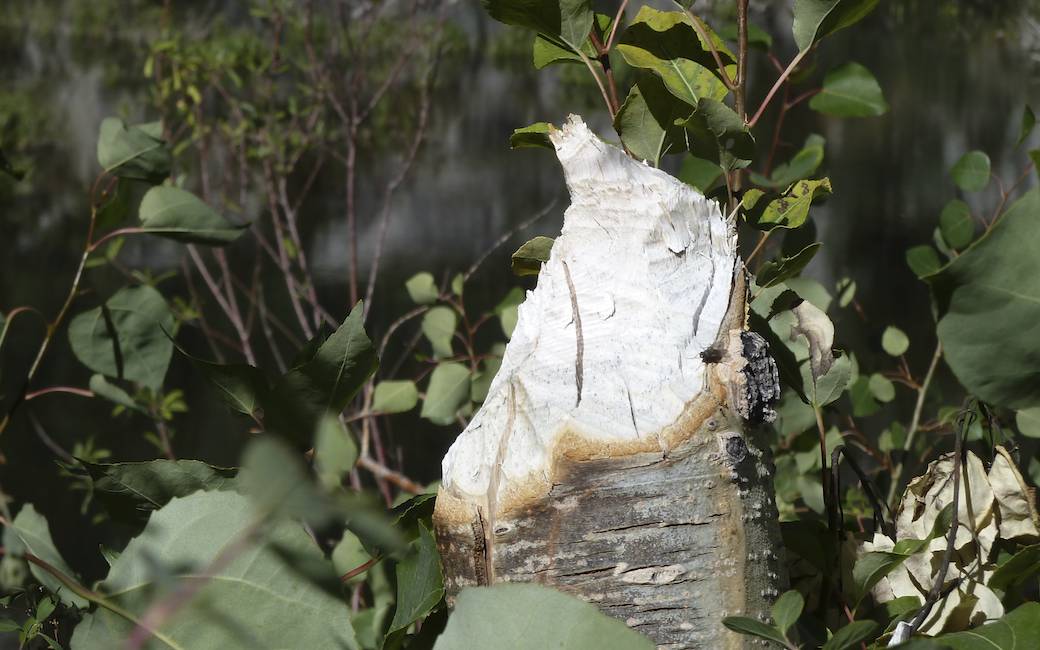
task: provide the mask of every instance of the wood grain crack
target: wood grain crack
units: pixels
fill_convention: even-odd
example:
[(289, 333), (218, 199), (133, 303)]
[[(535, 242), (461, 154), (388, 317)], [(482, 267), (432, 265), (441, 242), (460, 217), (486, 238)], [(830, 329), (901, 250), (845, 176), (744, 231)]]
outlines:
[(562, 265), (564, 269), (565, 277), (569, 290), (572, 309), (573, 320), (575, 324), (576, 340), (575, 374), (577, 394), (575, 408), (580, 404), (582, 394), (583, 378), (583, 363), (584, 345), (580, 313), (577, 300), (576, 291), (567, 262), (563, 260)]

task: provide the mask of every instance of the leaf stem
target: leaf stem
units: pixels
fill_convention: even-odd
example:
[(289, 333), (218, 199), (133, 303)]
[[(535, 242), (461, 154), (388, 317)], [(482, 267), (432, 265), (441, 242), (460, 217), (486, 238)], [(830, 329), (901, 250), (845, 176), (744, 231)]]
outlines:
[(93, 249), (92, 244), (97, 218), (97, 206), (92, 204), (86, 240), (82, 254), (65, 301), (54, 320), (48, 323), (46, 332), (21, 388), (2, 419), (0, 419), (0, 435), (4, 432), (12, 416), (24, 400), (31, 384), (52, 342), (57, 329), (63, 322), (77, 294), (87, 260)]
[(887, 500), (890, 508), (894, 509), (898, 505), (895, 501), (907, 457), (912, 447), (917, 433), (920, 429), (920, 420), (926, 395), (933, 378), (937, 366), (942, 354), (942, 346), (940, 341), (936, 347), (924, 379), (918, 390), (918, 394), (909, 429), (903, 445), (903, 453), (899, 463), (893, 468)]
[(765, 110), (780, 88), (788, 79), (811, 48), (801, 51), (793, 58), (787, 67), (778, 78), (768, 93), (760, 106), (752, 118), (747, 123), (749, 128), (753, 127), (762, 116)]

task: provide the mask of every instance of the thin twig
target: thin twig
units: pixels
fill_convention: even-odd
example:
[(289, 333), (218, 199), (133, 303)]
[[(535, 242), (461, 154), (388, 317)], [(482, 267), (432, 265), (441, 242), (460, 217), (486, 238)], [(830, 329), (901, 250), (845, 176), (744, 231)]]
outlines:
[(918, 394), (909, 429), (903, 445), (903, 453), (901, 459), (892, 470), (891, 481), (887, 499), (890, 508), (896, 508), (896, 498), (903, 471), (920, 425), (920, 421), (926, 396), (937, 366), (942, 354), (942, 347), (941, 342), (937, 344), (923, 382), (918, 390)]

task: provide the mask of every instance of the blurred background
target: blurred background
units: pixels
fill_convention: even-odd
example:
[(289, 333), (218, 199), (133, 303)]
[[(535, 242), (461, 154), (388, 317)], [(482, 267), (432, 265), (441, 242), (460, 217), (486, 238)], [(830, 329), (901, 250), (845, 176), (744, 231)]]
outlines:
[[(276, 368), (305, 340), (280, 260), (295, 272), (308, 324), (315, 301), (336, 322), (365, 294), (377, 259), (367, 328), (377, 341), (393, 328), (381, 372), (422, 374), (414, 348), (419, 321), (393, 325), (415, 307), (403, 283), (419, 271), (429, 271), (442, 286), (483, 259), (465, 285), (466, 310), (478, 315), (494, 308), (513, 287), (534, 285), (510, 273), (509, 254), (535, 234), (556, 235), (568, 200), (558, 165), (547, 150), (508, 148), (512, 130), (537, 121), (563, 122), (569, 112), (583, 115), (606, 139), (615, 139), (595, 88), (580, 65), (533, 70), (529, 34), (493, 23), (476, 0), (366, 3), (97, 0), (6, 0), (0, 10), (0, 147), (23, 180), (0, 175), (0, 311), (28, 304), (51, 316), (59, 309), (84, 243), (91, 190), (99, 171), (95, 149), (100, 122), (113, 114), (133, 124), (161, 119), (175, 155), (174, 178), (236, 222), (250, 222), (266, 243), (243, 238), (223, 254), (198, 253), (208, 270), (230, 269), (244, 306), (249, 296), (266, 295), (273, 333), (254, 331), (256, 363)], [(811, 132), (827, 139), (823, 170), (834, 184), (834, 197), (813, 213), (824, 248), (805, 273), (831, 294), (844, 277), (856, 282), (856, 308), (835, 316), (838, 346), (876, 348), (887, 324), (909, 333), (908, 364), (922, 373), (935, 343), (928, 292), (905, 264), (905, 249), (931, 241), (943, 205), (958, 194), (946, 171), (969, 148), (985, 151), (1005, 186), (1015, 181), (1029, 160), (1016, 144), (1022, 107), (1035, 98), (1040, 35), (1035, 2), (1024, 0), (886, 0), (862, 24), (830, 39), (809, 72), (828, 69), (828, 60), (860, 62), (875, 73), (891, 109), (879, 118), (838, 121), (804, 109), (789, 113), (780, 158), (792, 155)], [(57, 490), (60, 452), (118, 462), (156, 456), (134, 416), (113, 416), (111, 403), (63, 396), (28, 403), (0, 438), (0, 485), (16, 501), (31, 501), (48, 518), (62, 554), (90, 579), (106, 571), (97, 545), (105, 543), (83, 491)], [(182, 321), (178, 343), (199, 356), (240, 362), (244, 354), (192, 257), (179, 245), (159, 239), (129, 238), (112, 263), (88, 270), (80, 311), (132, 278), (157, 283)], [(170, 424), (177, 455), (233, 466), (249, 430), (217, 401), (185, 360), (175, 355), (165, 386), (176, 390)], [(423, 484), (437, 480), (441, 458), (460, 426), (434, 426), (413, 412), (381, 423), (384, 463)], [(42, 333), (39, 319), (19, 318), (3, 351), (0, 391), (7, 398), (18, 390)], [(789, 2), (752, 2), (754, 23), (773, 35), (772, 51), (784, 62), (794, 54)], [(85, 385), (91, 373), (77, 363), (62, 333), (35, 384)], [(764, 55), (752, 56), (750, 104), (756, 107), (777, 74)], [(913, 395), (905, 394), (865, 420), (865, 427), (881, 428), (888, 414), (910, 410)], [(976, 210), (991, 211), (1001, 195), (997, 182), (964, 199)], [(718, 27), (732, 22), (731, 2), (695, 4)], [(494, 322), (476, 337), (482, 350), (505, 337)], [(755, 133), (772, 133), (772, 110)], [(342, 115), (366, 116), (354, 130)], [(272, 213), (293, 230), (276, 230)]]

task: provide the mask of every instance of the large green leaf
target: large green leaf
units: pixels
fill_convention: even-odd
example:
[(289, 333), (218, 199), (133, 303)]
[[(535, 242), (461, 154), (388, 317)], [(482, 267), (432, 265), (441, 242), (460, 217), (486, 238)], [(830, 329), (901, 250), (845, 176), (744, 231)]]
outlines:
[(378, 367), (378, 358), (374, 347), (363, 327), (363, 304), (359, 301), (340, 326), (325, 340), (317, 342), (303, 353), (297, 365), (277, 381), (272, 391), (274, 411), (273, 428), (297, 440), (312, 435), (320, 419), (328, 412), (338, 414), (347, 405)]
[(434, 536), (420, 521), (418, 524), (419, 536), (411, 545), (410, 553), (398, 563), (396, 568), (397, 584), (397, 605), (388, 633), (390, 634), (406, 628), (417, 620), (427, 615), (441, 600), (444, 590), (440, 560)]
[(460, 407), (470, 399), (470, 372), (468, 368), (460, 363), (449, 362), (439, 364), (432, 372), (421, 411), (421, 417), (427, 419), (436, 424), (445, 425), (453, 423)]
[[(254, 439), (248, 444), (242, 456), (241, 467), (237, 482), (239, 490), (250, 498), (262, 514), (303, 520), (314, 526), (319, 527), (337, 518), (339, 507), (322, 492), (318, 490), (300, 457), (277, 438), (265, 435)], [(323, 467), (318, 470), (323, 473), (332, 469)]]
[(792, 589), (781, 595), (774, 604), (771, 610), (773, 619), (779, 630), (784, 633), (796, 623), (802, 612), (805, 604), (803, 595), (796, 590)]
[(826, 74), (821, 92), (814, 96), (809, 103), (810, 108), (825, 114), (840, 117), (868, 117), (879, 116), (887, 112), (888, 106), (878, 82), (867, 68), (855, 62), (849, 62)]
[(549, 37), (553, 40), (568, 46), (573, 50), (578, 50), (585, 41), (592, 27), (594, 15), (588, 0), (481, 0), (482, 4), (492, 18), (505, 24), (527, 28)]
[[(230, 648), (357, 648), (347, 605), (311, 582), (304, 580), (285, 562), (286, 555), (320, 564), (328, 562), (302, 526), (289, 520), (277, 520), (256, 542), (237, 549), (227, 565), (214, 564), (220, 554), (242, 542), (258, 516), (246, 498), (233, 492), (204, 492), (173, 500), (154, 514), (142, 533), (130, 542), (114, 563), (98, 590), (139, 618), (149, 607), (189, 582), (204, 581), (198, 593), (161, 625), (159, 632), (167, 642), (155, 642), (148, 647), (200, 650), (224, 650)], [(121, 647), (134, 625), (102, 608), (87, 615), (76, 628), (70, 645), (77, 650), (108, 650)]]
[(796, 43), (800, 50), (805, 51), (815, 42), (830, 34), (856, 23), (872, 11), (879, 0), (796, 0), (794, 7), (794, 19), (792, 29)]
[(433, 650), (472, 650), (478, 648), (501, 650), (551, 649), (556, 650), (653, 650), (653, 642), (627, 627), (623, 622), (611, 618), (598, 611), (594, 606), (552, 589), (534, 584), (501, 584), (491, 587), (466, 588), (460, 593), (453, 613), (444, 632), (437, 640)]
[[(707, 44), (702, 41), (683, 11), (664, 12), (644, 5), (619, 40), (617, 50), (630, 66), (651, 70), (662, 79), (669, 92), (692, 107), (703, 97), (720, 100), (729, 92), (718, 76), (717, 65)], [(724, 63), (728, 64), (735, 60), (719, 37), (711, 32), (711, 38)], [(726, 67), (732, 73), (731, 65)]]
[[(17, 556), (28, 552), (46, 562), (70, 578), (76, 579), (75, 574), (66, 563), (55, 546), (46, 519), (36, 511), (32, 504), (25, 504), (11, 523), (4, 529), (3, 544), (7, 553)], [(80, 596), (72, 592), (56, 578), (35, 564), (30, 563), (29, 568), (35, 579), (53, 593), (57, 594), (63, 603), (73, 607), (84, 608), (88, 606), (88, 602)]]
[(257, 413), (269, 391), (268, 379), (262, 370), (247, 364), (223, 364), (202, 359), (191, 355), (178, 346), (178, 351), (190, 360), (194, 366), (200, 370), (215, 389), (219, 398), (234, 410), (247, 415), (253, 415)]
[(957, 377), (968, 390), (985, 401), (1015, 409), (1023, 409), (1040, 406), (1040, 348), (1037, 344), (1036, 325), (1040, 320), (1040, 257), (1036, 253), (1036, 242), (1040, 240), (1040, 192), (1034, 189), (1019, 199), (989, 231), (938, 272), (925, 278), (931, 283), (940, 319), (937, 330), (947, 362)]
[(1027, 602), (996, 621), (971, 630), (937, 636), (936, 640), (944, 646), (956, 650), (1024, 650), (1036, 648), (1040, 638), (1040, 602)]
[(148, 518), (149, 513), (160, 508), (174, 498), (187, 496), (197, 491), (226, 490), (235, 489), (236, 469), (217, 467), (195, 460), (173, 460), (159, 459), (142, 462), (114, 463), (94, 463), (82, 460), (80, 462), (91, 478), (93, 491), (112, 516), (122, 520), (135, 521)]
[[(703, 97), (698, 101), (696, 114), (687, 121), (686, 125), (691, 137), (696, 138), (705, 127), (716, 141), (720, 163), (725, 169), (735, 169), (745, 167), (755, 155), (755, 141), (743, 119), (732, 109), (722, 102), (710, 97)], [(691, 151), (696, 149), (691, 143)]]
[(682, 126), (676, 124), (677, 120), (684, 120), (692, 114), (692, 108), (669, 92), (659, 77), (646, 73), (639, 75), (628, 96), (615, 117), (614, 123), (624, 145), (633, 156), (657, 166), (665, 153), (679, 153), (687, 149), (685, 132)]
[[(726, 68), (727, 75), (735, 77), (736, 59), (723, 40), (706, 25), (701, 25), (711, 42), (705, 41), (695, 29), (687, 14), (681, 11), (663, 11), (643, 5), (621, 36), (618, 44), (642, 50), (651, 57), (668, 67), (686, 68), (707, 88), (711, 88), (711, 97), (722, 99), (728, 91), (722, 83), (718, 65), (711, 51), (713, 47)], [(715, 81), (700, 76), (705, 73), (715, 76)], [(685, 66), (686, 61), (696, 64), (696, 68)], [(680, 85), (677, 89), (684, 94), (689, 92)]]
[(128, 126), (118, 118), (110, 117), (103, 120), (100, 126), (97, 148), (97, 155), (99, 163), (105, 171), (120, 177), (157, 182), (169, 174), (172, 158), (161, 137), (161, 130), (156, 123)]
[(134, 381), (154, 389), (161, 387), (172, 355), (173, 344), (165, 332), (172, 332), (175, 324), (174, 316), (160, 293), (149, 285), (123, 288), (107, 300), (103, 306), (79, 314), (70, 322), (68, 335), (73, 352), (82, 363), (92, 370), (107, 376)]
[(248, 226), (234, 225), (191, 193), (179, 188), (170, 186), (157, 186), (150, 189), (142, 199), (139, 210), (141, 225), (146, 232), (182, 242), (215, 245), (226, 245), (236, 240)]

